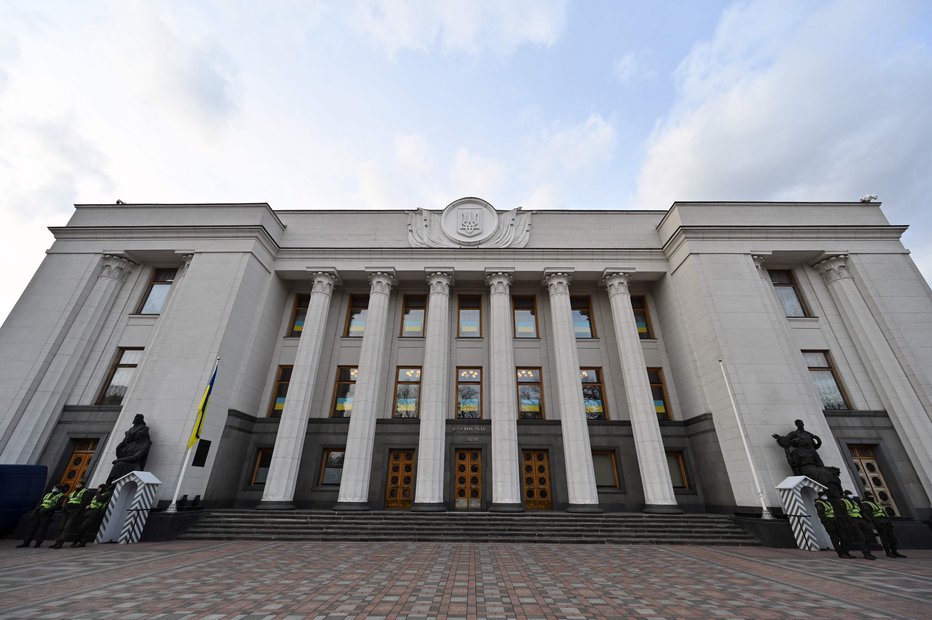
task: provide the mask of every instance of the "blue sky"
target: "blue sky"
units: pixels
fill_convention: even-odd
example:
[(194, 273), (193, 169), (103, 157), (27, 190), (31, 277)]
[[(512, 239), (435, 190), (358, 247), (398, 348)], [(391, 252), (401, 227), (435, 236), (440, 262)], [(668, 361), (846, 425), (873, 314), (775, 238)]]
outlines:
[(932, 113), (932, 3), (919, 1), (627, 2), (516, 0), (189, 2), (80, 1), (54, 2), (0, 2), (0, 262), (0, 321), (7, 315), (53, 240), (45, 227), (66, 223), (75, 202), (267, 201), (276, 209), (341, 208), (441, 208), (458, 197), (477, 194), (499, 208), (665, 209), (675, 200), (854, 200), (867, 193), (879, 194), (890, 222), (912, 225), (904, 240), (927, 279), (932, 272)]

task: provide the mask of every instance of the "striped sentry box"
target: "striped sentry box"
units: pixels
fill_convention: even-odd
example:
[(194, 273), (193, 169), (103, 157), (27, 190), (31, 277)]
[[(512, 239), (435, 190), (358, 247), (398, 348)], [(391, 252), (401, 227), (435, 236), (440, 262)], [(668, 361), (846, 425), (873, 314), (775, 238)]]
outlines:
[(813, 525), (813, 520), (817, 518), (814, 509), (809, 507), (813, 501), (807, 502), (803, 496), (804, 489), (811, 489), (815, 497), (827, 487), (805, 476), (792, 476), (787, 478), (776, 487), (779, 493), (784, 514), (788, 516), (793, 533), (799, 549), (814, 551), (819, 551), (821, 546)]
[(118, 542), (122, 544), (136, 543), (140, 539), (151, 508), (155, 505), (161, 481), (150, 472), (136, 471), (128, 474), (115, 481), (113, 492), (95, 542)]

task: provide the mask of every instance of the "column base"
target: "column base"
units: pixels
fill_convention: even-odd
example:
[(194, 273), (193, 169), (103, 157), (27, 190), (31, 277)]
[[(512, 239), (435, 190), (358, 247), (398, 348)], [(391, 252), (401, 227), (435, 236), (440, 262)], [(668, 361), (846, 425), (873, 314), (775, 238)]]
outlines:
[(367, 502), (338, 502), (333, 508), (334, 511), (353, 511), (358, 512), (372, 510)]
[(643, 509), (642, 512), (650, 514), (683, 514), (683, 510), (677, 505), (668, 505), (646, 504)]
[(443, 512), (447, 511), (447, 507), (445, 503), (441, 502), (423, 502), (421, 503), (415, 502), (410, 509), (413, 512)]
[(580, 513), (599, 514), (604, 512), (602, 508), (597, 504), (574, 504), (570, 503), (564, 511), (571, 513)]
[(297, 508), (292, 501), (262, 501), (254, 508), (257, 510), (294, 510)]
[(492, 503), (488, 510), (491, 512), (518, 513), (522, 513), (526, 510), (522, 503)]

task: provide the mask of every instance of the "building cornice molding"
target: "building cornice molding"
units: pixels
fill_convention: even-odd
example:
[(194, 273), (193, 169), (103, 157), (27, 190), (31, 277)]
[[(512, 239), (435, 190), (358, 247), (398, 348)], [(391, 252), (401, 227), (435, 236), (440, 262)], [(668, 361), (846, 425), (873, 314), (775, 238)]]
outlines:
[(95, 226), (91, 227), (77, 226), (49, 227), (56, 240), (98, 241), (130, 240), (134, 241), (195, 239), (234, 240), (248, 239), (258, 241), (271, 256), (275, 257), (281, 249), (279, 245), (262, 225), (217, 225), (215, 226), (109, 226), (105, 227)]

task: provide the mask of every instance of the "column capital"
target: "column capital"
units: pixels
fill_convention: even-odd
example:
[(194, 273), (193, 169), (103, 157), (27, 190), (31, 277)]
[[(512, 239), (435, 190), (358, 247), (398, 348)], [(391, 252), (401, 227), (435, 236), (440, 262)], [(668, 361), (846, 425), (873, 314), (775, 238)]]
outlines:
[(426, 277), (429, 287), (430, 294), (437, 294), (448, 295), (451, 287), (454, 283), (454, 279), (452, 273), (445, 271), (430, 271)]
[(312, 279), (311, 294), (323, 294), (331, 297), (335, 285), (339, 282), (338, 276), (335, 272), (327, 271), (316, 271), (311, 273)]
[(768, 271), (764, 263), (768, 257), (764, 255), (756, 254), (752, 254), (751, 257), (759, 276), (768, 284), (772, 284)]
[(108, 277), (120, 282), (124, 281), (132, 269), (135, 263), (126, 258), (114, 255), (104, 255), (102, 261), (102, 266), (98, 277)]
[(374, 271), (369, 274), (368, 279), (370, 286), (370, 294), (380, 294), (389, 295), (392, 286), (396, 283), (396, 279), (392, 273), (385, 271)]
[(490, 288), (491, 294), (509, 294), (510, 287), (513, 281), (513, 278), (511, 274), (503, 271), (493, 271), (486, 274), (486, 283)]
[(620, 294), (630, 294), (629, 285), (631, 274), (624, 272), (614, 272), (610, 273), (606, 273), (601, 282), (607, 289), (610, 298)]
[(847, 265), (848, 255), (836, 255), (824, 259), (814, 264), (813, 267), (822, 277), (826, 284), (830, 284), (841, 279), (852, 278), (848, 270)]
[(545, 275), (543, 282), (547, 287), (550, 296), (559, 295), (569, 295), (569, 285), (572, 280), (572, 274), (568, 272), (561, 272), (555, 271)]

